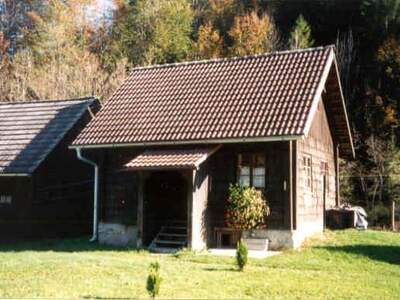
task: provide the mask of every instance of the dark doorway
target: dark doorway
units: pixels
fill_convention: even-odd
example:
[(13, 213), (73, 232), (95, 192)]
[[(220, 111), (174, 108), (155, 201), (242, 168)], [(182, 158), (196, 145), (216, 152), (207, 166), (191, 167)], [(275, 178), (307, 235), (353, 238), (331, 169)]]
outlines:
[(181, 173), (177, 171), (158, 171), (152, 173), (145, 183), (144, 194), (144, 219), (143, 240), (145, 245), (148, 246), (160, 230), (162, 226), (166, 225), (170, 222), (174, 222), (178, 221), (185, 222), (187, 221), (187, 184)]

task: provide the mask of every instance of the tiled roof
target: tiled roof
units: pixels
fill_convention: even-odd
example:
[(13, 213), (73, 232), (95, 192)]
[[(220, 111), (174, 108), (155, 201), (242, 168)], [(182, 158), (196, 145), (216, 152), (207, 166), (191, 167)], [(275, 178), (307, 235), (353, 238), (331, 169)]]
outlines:
[(144, 152), (136, 157), (125, 165), (124, 167), (128, 169), (140, 170), (159, 169), (184, 169), (182, 168), (194, 169), (196, 168), (218, 149), (218, 147), (213, 148), (209, 148), (170, 150), (149, 150)]
[(81, 133), (74, 142), (74, 146), (112, 146), (143, 144), (163, 144), (179, 142), (189, 143), (204, 142), (223, 142), (230, 139), (251, 140), (273, 137), (299, 137), (305, 134), (313, 100), (321, 95), (324, 86), (323, 82), (332, 64), (334, 53), (332, 46), (311, 49), (281, 52), (245, 57), (173, 64), (139, 68), (134, 69), (128, 78), (107, 102), (96, 116)]
[(0, 174), (8, 173), (17, 174), (22, 173), (30, 175), (51, 152), (63, 138), (66, 134), (83, 115), (94, 100), (93, 98), (85, 98), (85, 99), (54, 101), (22, 102), (9, 103), (9, 102), (0, 103)]

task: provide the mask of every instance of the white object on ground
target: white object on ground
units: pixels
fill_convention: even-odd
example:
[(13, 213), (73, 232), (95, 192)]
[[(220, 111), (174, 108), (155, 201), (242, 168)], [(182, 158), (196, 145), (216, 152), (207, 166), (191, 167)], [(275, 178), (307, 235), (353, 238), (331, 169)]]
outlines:
[[(279, 251), (263, 251), (253, 250), (249, 250), (247, 255), (251, 258), (254, 258), (261, 259), (277, 255), (282, 253)], [(213, 248), (215, 249), (209, 249), (210, 254), (220, 256), (228, 256), (235, 257), (236, 255), (236, 249), (217, 249)]]

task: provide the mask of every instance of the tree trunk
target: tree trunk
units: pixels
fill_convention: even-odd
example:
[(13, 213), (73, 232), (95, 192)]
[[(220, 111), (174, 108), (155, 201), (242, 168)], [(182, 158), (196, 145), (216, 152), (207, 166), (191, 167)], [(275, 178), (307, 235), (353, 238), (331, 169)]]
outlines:
[(391, 218), (392, 231), (393, 230), (394, 231), (396, 230), (395, 215), (395, 202), (396, 201), (392, 200)]

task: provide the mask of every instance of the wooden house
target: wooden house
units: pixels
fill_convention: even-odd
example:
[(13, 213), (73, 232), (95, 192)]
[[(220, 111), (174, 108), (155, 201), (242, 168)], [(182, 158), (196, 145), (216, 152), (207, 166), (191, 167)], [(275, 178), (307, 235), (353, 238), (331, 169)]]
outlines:
[(100, 242), (160, 247), (185, 246), (195, 249), (233, 245), (238, 234), (225, 226), (224, 216), (228, 188), (231, 183), (254, 186), (264, 192), (271, 209), (267, 228), (256, 232), (257, 236), (269, 238), (271, 248), (298, 247), (305, 238), (324, 229), (324, 209), (340, 204), (338, 157), (354, 158), (353, 143), (340, 83), (334, 47), (328, 46), (310, 49), (280, 52), (244, 57), (198, 61), (136, 68), (80, 134), (71, 147), (97, 167), (100, 173), (96, 179), (98, 190), (96, 199), (99, 223), (94, 226), (95, 236)]
[(15, 102), (6, 102), (0, 103), (0, 240), (10, 239), (65, 236), (87, 233), (91, 231), (93, 170), (88, 166), (77, 159), (74, 151), (69, 150), (68, 146), (76, 137), (79, 132), (88, 122), (99, 107), (99, 103), (93, 98), (59, 101)]

